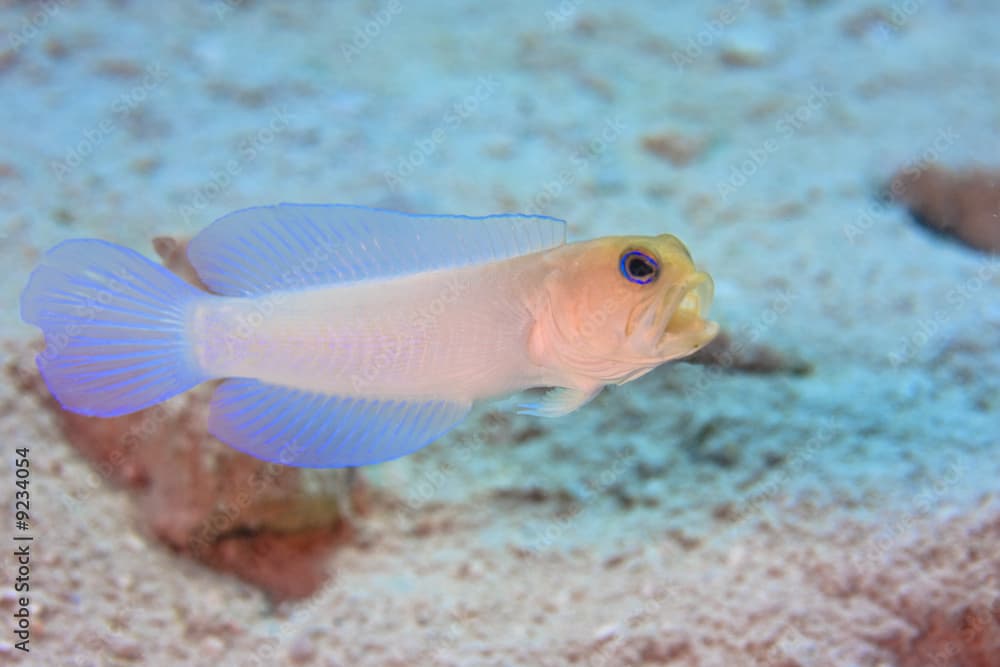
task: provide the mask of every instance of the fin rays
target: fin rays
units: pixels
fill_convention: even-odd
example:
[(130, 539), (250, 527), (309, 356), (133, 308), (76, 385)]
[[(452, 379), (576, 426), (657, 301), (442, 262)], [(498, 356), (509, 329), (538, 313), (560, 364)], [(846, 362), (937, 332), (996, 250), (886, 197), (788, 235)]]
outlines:
[(212, 402), (209, 423), (209, 431), (228, 444), (261, 459), (299, 467), (345, 467), (372, 464), (400, 457), (428, 444), (448, 430), (468, 413), (469, 404), (435, 400), (429, 401), (380, 400), (334, 396), (265, 384), (250, 379), (229, 379), (217, 389)]
[(544, 216), (507, 214), (479, 217), (439, 215), (420, 215), (349, 205), (282, 204), (241, 210), (222, 217), (197, 235), (188, 246), (188, 256), (201, 278), (214, 292), (227, 295), (244, 295), (395, 276), (498, 260), (561, 245), (565, 237), (565, 222)]
[(46, 253), (21, 295), (21, 314), (24, 321), (40, 326), (46, 337), (46, 350), (37, 357), (38, 368), (52, 393), (66, 409), (82, 414), (107, 417), (131, 413), (160, 402), (207, 379), (194, 364), (187, 339), (187, 313), (191, 305), (203, 295), (169, 271), (127, 248), (91, 238), (63, 242)]

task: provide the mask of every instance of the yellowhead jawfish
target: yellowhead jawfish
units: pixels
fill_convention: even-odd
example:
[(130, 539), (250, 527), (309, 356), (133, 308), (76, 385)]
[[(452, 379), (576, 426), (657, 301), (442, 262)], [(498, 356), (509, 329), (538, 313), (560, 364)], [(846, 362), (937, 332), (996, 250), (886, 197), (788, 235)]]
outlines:
[(202, 291), (132, 250), (97, 239), (68, 240), (49, 250), (33, 273), (21, 297), (22, 319), (43, 329), (47, 345), (36, 361), (48, 387), (64, 408), (82, 414), (106, 417), (131, 413), (156, 404), (208, 380), (223, 379), (210, 404), (209, 431), (221, 440), (260, 459), (307, 467), (359, 466), (397, 458), (429, 444), (465, 417), (473, 403), (536, 387), (553, 387), (536, 403), (522, 406), (521, 412), (545, 416), (566, 415), (586, 403), (607, 385), (627, 383), (665, 362), (691, 354), (712, 340), (718, 325), (705, 319), (712, 300), (712, 278), (697, 269), (683, 244), (672, 235), (608, 237), (566, 244), (564, 222), (550, 217), (510, 214), (479, 217), (410, 214), (356, 206), (283, 204), (237, 211), (214, 222), (190, 241), (187, 257), (210, 292)]

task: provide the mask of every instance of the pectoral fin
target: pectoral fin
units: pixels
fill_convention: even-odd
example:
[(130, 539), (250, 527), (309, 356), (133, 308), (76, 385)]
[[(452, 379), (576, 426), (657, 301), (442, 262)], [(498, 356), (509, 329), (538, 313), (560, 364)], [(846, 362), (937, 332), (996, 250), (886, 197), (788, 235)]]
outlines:
[(541, 400), (535, 403), (519, 405), (518, 414), (547, 417), (559, 417), (570, 414), (590, 401), (603, 389), (603, 384), (591, 389), (569, 388), (554, 388), (545, 393)]

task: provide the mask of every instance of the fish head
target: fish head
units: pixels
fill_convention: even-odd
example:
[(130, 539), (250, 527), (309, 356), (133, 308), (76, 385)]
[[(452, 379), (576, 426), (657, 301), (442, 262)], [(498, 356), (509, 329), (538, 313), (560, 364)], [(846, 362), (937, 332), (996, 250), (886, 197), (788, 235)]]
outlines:
[(710, 342), (718, 332), (718, 324), (707, 319), (713, 296), (713, 282), (709, 274), (698, 270), (684, 244), (672, 234), (655, 236), (615, 236), (564, 246), (552, 258), (554, 265), (548, 281), (549, 320), (545, 337), (549, 349), (564, 370), (601, 382), (620, 384), (635, 378), (665, 362), (690, 355)]

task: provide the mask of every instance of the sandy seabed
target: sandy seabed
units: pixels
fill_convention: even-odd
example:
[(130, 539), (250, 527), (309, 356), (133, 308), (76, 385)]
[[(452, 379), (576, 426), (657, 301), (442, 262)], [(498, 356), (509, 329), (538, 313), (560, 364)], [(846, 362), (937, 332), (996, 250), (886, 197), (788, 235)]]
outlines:
[[(279, 201), (357, 203), (436, 213), (541, 212), (568, 219), (571, 241), (611, 233), (677, 233), (717, 283), (714, 316), (734, 338), (804, 359), (809, 373), (738, 374), (678, 363), (604, 395), (572, 417), (548, 422), (510, 414), (511, 401), (484, 407), (446, 439), (410, 457), (361, 472), (367, 496), (325, 564), (330, 576), (309, 597), (281, 601), (237, 577), (204, 566), (158, 540), (134, 491), (99, 474), (69, 441), (55, 411), (7, 374), (0, 390), (0, 483), (8, 554), (17, 535), (30, 534), (30, 654), (16, 649), (19, 562), (11, 554), (0, 561), (0, 663), (31, 665), (706, 665), (973, 667), (1000, 664), (1000, 259), (928, 233), (875, 193), (904, 164), (995, 165), (1000, 151), (1000, 5), (990, 1), (630, 3), (614, 10), (592, 3), (322, 2), (55, 2), (0, 2), (0, 182), (4, 363), (22, 369), (38, 334), (18, 317), (17, 297), (41, 251), (68, 237), (98, 237), (146, 250), (155, 235), (188, 236), (229, 210)], [(16, 450), (30, 448), (30, 530), (15, 525)]]

